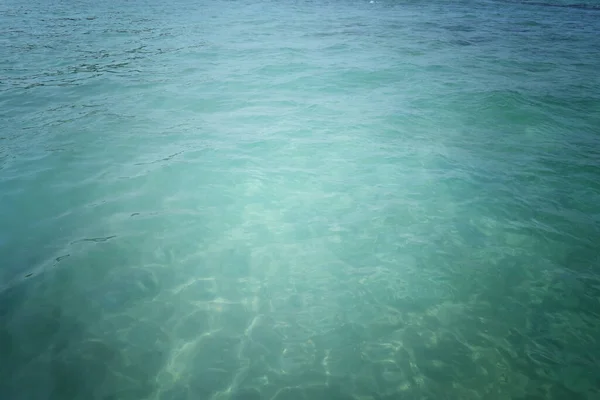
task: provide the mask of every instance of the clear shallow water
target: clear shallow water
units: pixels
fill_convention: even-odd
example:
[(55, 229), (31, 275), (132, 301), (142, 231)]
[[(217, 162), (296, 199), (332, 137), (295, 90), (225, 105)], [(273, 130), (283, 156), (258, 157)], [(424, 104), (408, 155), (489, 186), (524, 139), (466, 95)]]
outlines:
[(600, 235), (600, 85), (597, 54), (600, 14), (594, 3), (487, 1), (390, 2), (155, 2), (6, 2), (0, 5), (0, 396), (12, 399), (528, 399), (594, 399), (599, 397), (600, 307), (599, 251)]

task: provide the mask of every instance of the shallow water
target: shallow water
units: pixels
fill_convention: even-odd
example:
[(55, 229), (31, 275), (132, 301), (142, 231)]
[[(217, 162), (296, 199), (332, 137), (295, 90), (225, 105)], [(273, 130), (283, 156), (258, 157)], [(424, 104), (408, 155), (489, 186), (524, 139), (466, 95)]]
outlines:
[(600, 12), (594, 2), (436, 1), (301, 1), (125, 2), (7, 1), (0, 5), (0, 395), (8, 399), (365, 399), (596, 399), (600, 394), (599, 366), (600, 342), (600, 83), (597, 53)]

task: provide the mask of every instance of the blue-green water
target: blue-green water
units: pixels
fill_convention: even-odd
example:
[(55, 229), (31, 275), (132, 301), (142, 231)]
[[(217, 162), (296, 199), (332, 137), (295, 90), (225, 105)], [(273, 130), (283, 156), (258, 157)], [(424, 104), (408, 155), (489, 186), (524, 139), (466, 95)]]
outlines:
[(594, 2), (450, 1), (382, 0), (370, 1), (120, 1), (2, 0), (0, 8), (0, 399), (305, 400), (337, 399), (376, 400), (409, 399), (487, 400), (600, 399), (600, 136), (600, 6)]

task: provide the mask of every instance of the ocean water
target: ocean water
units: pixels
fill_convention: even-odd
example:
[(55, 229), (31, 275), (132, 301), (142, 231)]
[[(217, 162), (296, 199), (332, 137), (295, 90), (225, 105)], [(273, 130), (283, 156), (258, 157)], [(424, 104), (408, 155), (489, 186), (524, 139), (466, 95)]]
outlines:
[(164, 1), (150, 0), (3, 0), (0, 4), (0, 398), (10, 400), (80, 399), (91, 400), (288, 400), (438, 400), (588, 400), (600, 398), (600, 4), (591, 1), (409, 0)]

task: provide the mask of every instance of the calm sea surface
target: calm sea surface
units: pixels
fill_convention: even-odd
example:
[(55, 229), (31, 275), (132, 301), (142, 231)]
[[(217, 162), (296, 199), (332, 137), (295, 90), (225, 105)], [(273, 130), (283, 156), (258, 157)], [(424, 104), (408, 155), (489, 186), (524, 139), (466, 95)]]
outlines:
[(137, 0), (0, 0), (0, 399), (29, 400), (598, 400), (600, 392), (600, 3), (592, 1), (412, 0), (269, 1)]

